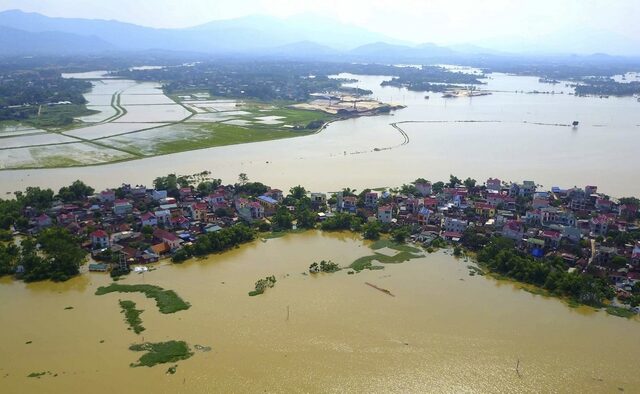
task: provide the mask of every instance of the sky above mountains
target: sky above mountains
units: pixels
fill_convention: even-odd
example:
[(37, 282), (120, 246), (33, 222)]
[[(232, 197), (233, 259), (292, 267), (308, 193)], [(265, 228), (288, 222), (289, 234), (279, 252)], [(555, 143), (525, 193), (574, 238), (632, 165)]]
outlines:
[(577, 45), (582, 46), (576, 52), (599, 51), (606, 48), (614, 48), (612, 52), (619, 54), (640, 52), (640, 1), (636, 0), (376, 0), (236, 0), (232, 1), (186, 0), (180, 2), (173, 0), (0, 0), (0, 11), (12, 9), (42, 13), (49, 16), (87, 18), (112, 19), (153, 27), (189, 27), (215, 20), (235, 18), (255, 14), (269, 15), (281, 18), (297, 17), (303, 13), (308, 24), (313, 24), (313, 16), (328, 17), (349, 25), (362, 27), (408, 43), (433, 42), (439, 44), (474, 44), (507, 51), (529, 47), (543, 51), (569, 51)]

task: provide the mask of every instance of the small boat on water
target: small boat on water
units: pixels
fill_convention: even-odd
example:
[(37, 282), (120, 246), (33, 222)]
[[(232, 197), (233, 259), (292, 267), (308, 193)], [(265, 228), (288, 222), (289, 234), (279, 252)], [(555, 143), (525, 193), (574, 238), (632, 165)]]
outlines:
[(424, 96), (424, 98), (428, 100), (429, 98), (430, 100), (430, 96), (428, 95)]
[(577, 127), (579, 125), (579, 121), (573, 121), (572, 125), (573, 127)]

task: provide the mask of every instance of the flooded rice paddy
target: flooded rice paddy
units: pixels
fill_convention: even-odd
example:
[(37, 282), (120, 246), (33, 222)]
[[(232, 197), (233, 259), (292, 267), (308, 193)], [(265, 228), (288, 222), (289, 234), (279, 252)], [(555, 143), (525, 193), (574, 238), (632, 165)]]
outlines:
[[(159, 134), (144, 131), (113, 139), (119, 144), (110, 148), (118, 149), (123, 144), (137, 145), (144, 158), (133, 162), (110, 164), (99, 167), (4, 171), (0, 173), (1, 193), (10, 192), (34, 184), (58, 188), (80, 178), (99, 188), (121, 184), (120, 174), (126, 171), (134, 183), (147, 183), (154, 177), (174, 172), (186, 174), (209, 170), (226, 182), (234, 182), (241, 171), (254, 179), (285, 189), (300, 183), (312, 189), (329, 191), (348, 186), (356, 188), (394, 186), (422, 177), (433, 180), (448, 179), (450, 173), (481, 180), (492, 177), (516, 181), (531, 179), (547, 187), (596, 184), (605, 192), (615, 196), (640, 194), (636, 171), (640, 166), (640, 158), (632, 148), (640, 143), (640, 104), (632, 98), (616, 98), (576, 97), (565, 83), (552, 85), (539, 82), (537, 78), (492, 73), (481, 88), (493, 92), (489, 96), (447, 99), (438, 94), (415, 92), (379, 85), (387, 76), (357, 76), (341, 73), (341, 77), (359, 79), (354, 85), (374, 91), (372, 98), (407, 106), (389, 115), (351, 119), (333, 123), (319, 134), (297, 138), (219, 147), (173, 154), (169, 157), (147, 157), (158, 153), (154, 148), (140, 149), (143, 141), (155, 141), (157, 146), (172, 144), (178, 136), (186, 141), (203, 137), (202, 124), (260, 124), (281, 122), (270, 114), (246, 115), (234, 100), (205, 100), (183, 97), (184, 107), (169, 103), (154, 84), (104, 79), (97, 82), (89, 100), (91, 105), (109, 103), (107, 92), (119, 92), (119, 106), (125, 105), (127, 113), (93, 131), (91, 126), (86, 128), (89, 138), (106, 138), (130, 132), (130, 125), (139, 124), (140, 130), (171, 123), (194, 112), (185, 122), (197, 124), (197, 129), (181, 123), (171, 125), (171, 131), (180, 129), (178, 134), (167, 134), (163, 128), (153, 129)], [(43, 161), (32, 160), (30, 165), (12, 162), (12, 156), (0, 149), (3, 168), (37, 166)], [(106, 154), (99, 161), (83, 156), (76, 157), (73, 161), (85, 164), (109, 162), (114, 155)], [(83, 129), (64, 132), (67, 136), (80, 137)], [(577, 128), (569, 126), (574, 120), (581, 122)], [(126, 157), (129, 152), (120, 152), (117, 157)]]

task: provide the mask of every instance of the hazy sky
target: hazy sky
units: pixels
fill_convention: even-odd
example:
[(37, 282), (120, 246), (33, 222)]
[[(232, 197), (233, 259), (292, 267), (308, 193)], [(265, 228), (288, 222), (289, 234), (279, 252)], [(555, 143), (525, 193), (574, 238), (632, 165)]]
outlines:
[(479, 42), (485, 39), (511, 37), (536, 37), (557, 31), (568, 31), (576, 27), (604, 30), (635, 39), (640, 36), (640, 0), (233, 0), (227, 1), (211, 0), (0, 0), (0, 10), (19, 8), (23, 10), (39, 12), (51, 16), (113, 19), (156, 27), (183, 27), (195, 25), (216, 19), (226, 19), (252, 14), (265, 14), (281, 17), (287, 17), (302, 13), (311, 13), (340, 20), (345, 23), (356, 25), (400, 39), (416, 42), (458, 43), (463, 42)]

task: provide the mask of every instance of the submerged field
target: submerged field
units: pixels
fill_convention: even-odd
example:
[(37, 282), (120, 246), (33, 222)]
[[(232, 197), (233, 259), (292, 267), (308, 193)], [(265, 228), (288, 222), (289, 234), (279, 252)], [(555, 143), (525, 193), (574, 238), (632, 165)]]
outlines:
[[(320, 112), (287, 108), (289, 103), (262, 103), (228, 100), (215, 100), (203, 94), (168, 97), (163, 93), (158, 84), (113, 79), (95, 80), (93, 90), (85, 96), (88, 102), (87, 106), (63, 106), (47, 108), (39, 120), (28, 124), (6, 123), (0, 124), (0, 169), (51, 168), (103, 164), (213, 147), (304, 136), (318, 131), (332, 117)], [(65, 127), (52, 127), (52, 121), (60, 117), (71, 117), (72, 121)]]

